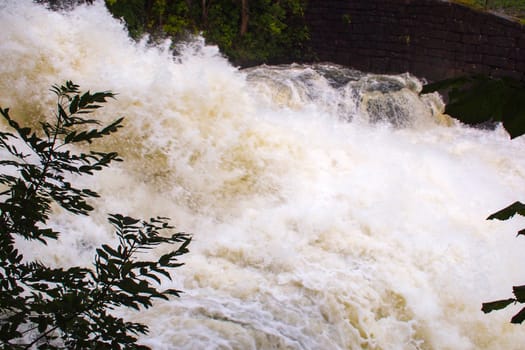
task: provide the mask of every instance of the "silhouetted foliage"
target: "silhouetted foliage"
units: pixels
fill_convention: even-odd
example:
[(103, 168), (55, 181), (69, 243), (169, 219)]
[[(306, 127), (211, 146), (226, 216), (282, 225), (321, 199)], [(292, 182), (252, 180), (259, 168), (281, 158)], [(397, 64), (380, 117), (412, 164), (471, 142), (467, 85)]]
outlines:
[[(170, 270), (181, 265), (176, 259), (187, 252), (191, 237), (183, 233), (170, 233), (173, 229), (166, 218), (159, 217), (144, 221), (117, 214), (110, 214), (109, 221), (115, 229), (118, 243), (114, 246), (104, 244), (96, 251), (93, 268), (72, 267), (68, 268), (51, 268), (38, 261), (31, 261), (20, 252), (16, 243), (17, 237), (44, 243), (58, 238), (59, 233), (46, 225), (53, 211), (51, 207), (54, 202), (72, 214), (87, 215), (94, 208), (86, 201), (99, 195), (88, 188), (77, 188), (66, 179), (66, 174), (91, 175), (121, 158), (114, 152), (77, 152), (74, 144), (88, 143), (115, 133), (122, 125), (122, 117), (102, 127), (97, 119), (88, 119), (90, 113), (114, 96), (112, 92), (81, 93), (76, 85), (68, 81), (64, 86), (53, 86), (52, 90), (57, 96), (57, 109), (52, 122), (42, 122), (40, 131), (36, 132), (20, 124), (9, 115), (9, 110), (0, 108), (0, 113), (13, 132), (0, 131), (0, 146), (4, 155), (0, 161), (0, 343), (2, 349), (60, 349), (146, 349), (136, 343), (137, 335), (149, 331), (146, 325), (128, 322), (110, 313), (115, 308), (124, 307), (137, 309), (151, 307), (153, 299), (167, 299), (171, 295), (179, 296), (180, 291), (171, 289), (159, 290), (162, 279), (170, 279)], [(175, 244), (177, 248), (153, 261), (136, 259), (137, 253), (152, 249), (161, 244)]]
[[(525, 285), (512, 286), (514, 297), (506, 299), (483, 303), (482, 307), (482, 311), (486, 313), (496, 310), (502, 309), (512, 304), (520, 303), (525, 304)], [(495, 219), (502, 220), (507, 220), (517, 214), (525, 217), (525, 204), (517, 201), (507, 207), (491, 215), (486, 219), (491, 220)], [(525, 306), (519, 312), (512, 317), (511, 323), (522, 323), (525, 319)], [(525, 228), (517, 232), (517, 236), (525, 235)]]

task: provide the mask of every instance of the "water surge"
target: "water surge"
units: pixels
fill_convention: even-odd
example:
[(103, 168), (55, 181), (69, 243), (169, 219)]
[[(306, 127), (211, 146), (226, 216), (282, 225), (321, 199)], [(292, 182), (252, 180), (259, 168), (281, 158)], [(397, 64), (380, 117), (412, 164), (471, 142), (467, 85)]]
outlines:
[(66, 12), (52, 12), (29, 1), (0, 0), (0, 106), (10, 107), (12, 116), (34, 125), (51, 112), (54, 102), (49, 86), (70, 80), (91, 91), (111, 90), (119, 95), (97, 114), (106, 122), (125, 115), (125, 128), (115, 136), (92, 147), (118, 151), (125, 160), (93, 178), (72, 179), (101, 193), (90, 217), (76, 217), (56, 208), (51, 224), (63, 233), (59, 241), (34, 250), (29, 242), (19, 242), (27, 253), (52, 265), (91, 264), (96, 246), (114, 239), (105, 215), (116, 212), (136, 217), (170, 216), (179, 229), (194, 234), (184, 266), (176, 271), (173, 287), (186, 291), (181, 298), (158, 303), (151, 309), (126, 316), (151, 326), (151, 332), (140, 341), (156, 349), (520, 349), (525, 342), (523, 327), (508, 324), (515, 308), (486, 315), (480, 311), (481, 302), (510, 297), (511, 286), (524, 283), (523, 239), (514, 237), (525, 221), (486, 222), (487, 215), (525, 196), (525, 142), (520, 138), (511, 141), (502, 129), (482, 130), (468, 128), (442, 114), (443, 106), (438, 95), (419, 96), (422, 82), (411, 75), (386, 76), (369, 74), (329, 64), (264, 66), (241, 70), (231, 65), (214, 46), (208, 46), (199, 39), (179, 46), (175, 56), (169, 42), (155, 46), (129, 39), (122, 23), (110, 16), (101, 1)]

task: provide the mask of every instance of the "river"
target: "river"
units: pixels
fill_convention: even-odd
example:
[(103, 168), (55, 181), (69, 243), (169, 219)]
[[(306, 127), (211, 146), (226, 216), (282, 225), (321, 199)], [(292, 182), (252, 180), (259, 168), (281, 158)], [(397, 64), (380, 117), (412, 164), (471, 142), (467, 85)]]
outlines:
[(91, 92), (109, 90), (119, 94), (96, 114), (107, 123), (123, 115), (125, 127), (117, 134), (94, 145), (92, 149), (115, 150), (126, 160), (90, 178), (71, 178), (75, 183), (97, 190), (102, 197), (94, 201), (95, 211), (88, 217), (73, 216), (56, 207), (50, 224), (62, 232), (60, 239), (45, 246), (19, 242), (26, 255), (55, 266), (90, 265), (97, 245), (115, 240), (107, 220), (107, 213), (120, 213), (135, 217), (168, 216), (180, 231), (193, 234), (190, 252), (180, 258), (186, 265), (176, 269), (171, 287), (184, 290), (182, 296), (137, 313), (121, 311), (127, 318), (148, 324), (152, 331), (140, 341), (154, 349), (522, 349), (525, 343), (524, 326), (509, 324), (510, 317), (520, 309), (512, 308), (485, 315), (480, 311), (482, 302), (512, 297), (511, 286), (525, 283), (524, 240), (515, 236), (525, 220), (487, 221), (486, 216), (525, 196), (525, 141), (521, 138), (511, 140), (500, 126), (493, 130), (472, 129), (443, 115), (442, 99), (436, 94), (419, 96), (422, 81), (408, 74), (389, 76), (368, 74), (330, 64), (263, 66), (243, 70), (231, 65), (214, 46), (206, 45), (201, 38), (179, 45), (174, 55), (168, 42), (155, 46), (129, 39), (124, 25), (109, 14), (100, 1), (68, 12), (52, 12), (29, 1), (0, 0), (0, 106), (10, 108), (13, 117), (33, 125), (52, 112), (55, 101), (49, 86), (71, 80)]

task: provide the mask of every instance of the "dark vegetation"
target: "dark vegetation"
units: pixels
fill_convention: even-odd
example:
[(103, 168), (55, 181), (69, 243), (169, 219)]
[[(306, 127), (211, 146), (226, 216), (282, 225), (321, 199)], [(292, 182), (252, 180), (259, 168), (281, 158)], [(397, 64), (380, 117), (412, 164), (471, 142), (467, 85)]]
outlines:
[[(137, 344), (137, 335), (147, 333), (147, 326), (139, 323), (129, 322), (112, 314), (113, 309), (122, 307), (136, 309), (150, 307), (155, 299), (166, 299), (170, 296), (178, 296), (180, 291), (172, 289), (161, 290), (161, 281), (171, 278), (171, 269), (183, 265), (176, 259), (187, 252), (190, 236), (183, 233), (175, 233), (167, 218), (159, 217), (144, 221), (119, 214), (110, 214), (108, 220), (115, 230), (119, 242), (114, 245), (104, 244), (96, 250), (92, 269), (76, 266), (65, 268), (52, 268), (41, 262), (29, 259), (17, 247), (17, 239), (31, 240), (38, 245), (57, 239), (60, 233), (51, 228), (48, 223), (54, 204), (75, 215), (87, 215), (94, 209), (87, 201), (99, 194), (87, 188), (77, 188), (67, 180), (67, 174), (92, 175), (120, 159), (115, 152), (76, 151), (84, 145), (94, 143), (97, 139), (113, 135), (122, 125), (122, 118), (102, 127), (98, 120), (89, 118), (90, 114), (115, 95), (110, 92), (81, 93), (75, 84), (68, 82), (62, 86), (53, 86), (52, 90), (57, 96), (56, 113), (50, 122), (41, 122), (41, 130), (35, 131), (21, 125), (9, 115), (9, 110), (0, 108), (0, 114), (12, 131), (0, 132), (0, 147), (4, 155), (0, 162), (0, 348), (5, 349), (147, 349)], [(174, 249), (155, 260), (138, 259), (138, 253), (148, 251), (162, 244), (174, 245)]]
[(222, 53), (236, 64), (245, 65), (288, 62), (304, 57), (307, 50), (306, 45), (309, 35), (304, 19), (305, 0), (182, 0), (174, 1), (152, 0), (106, 0), (107, 7), (116, 18), (123, 18), (131, 36), (138, 39), (148, 32), (154, 39), (168, 37), (178, 40), (186, 38), (188, 35), (201, 33), (209, 43), (218, 45)]
[[(521, 285), (512, 287), (514, 297), (496, 301), (488, 302), (482, 304), (482, 312), (488, 313), (495, 310), (499, 310), (516, 303), (525, 304), (525, 285)], [(487, 219), (492, 220), (492, 219), (507, 220), (517, 214), (525, 217), (525, 204), (517, 201), (505, 208), (489, 216)], [(522, 323), (525, 319), (525, 307), (522, 307), (520, 311), (511, 318), (511, 323)], [(525, 235), (525, 229), (521, 229), (517, 234), (518, 236)]]

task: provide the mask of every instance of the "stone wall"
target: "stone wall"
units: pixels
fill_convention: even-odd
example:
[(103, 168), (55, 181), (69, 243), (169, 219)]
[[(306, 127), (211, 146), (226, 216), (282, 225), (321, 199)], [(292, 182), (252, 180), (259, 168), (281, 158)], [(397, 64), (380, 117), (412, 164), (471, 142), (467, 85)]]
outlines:
[(397, 73), (408, 72), (431, 81), (464, 74), (481, 73), (497, 76), (509, 75), (525, 81), (525, 28), (520, 24), (501, 17), (445, 1), (435, 0), (310, 0), (306, 14), (311, 36), (311, 45), (319, 61), (329, 61), (369, 72), (386, 73)]

